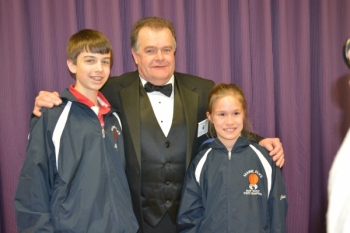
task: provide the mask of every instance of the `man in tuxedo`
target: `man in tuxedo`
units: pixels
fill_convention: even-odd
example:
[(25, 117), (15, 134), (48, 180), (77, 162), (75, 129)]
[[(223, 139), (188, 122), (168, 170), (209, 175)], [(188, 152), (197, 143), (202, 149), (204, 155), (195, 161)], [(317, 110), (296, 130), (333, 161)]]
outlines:
[[(199, 147), (207, 137), (206, 106), (209, 93), (215, 82), (191, 75), (175, 72), (175, 62), (176, 40), (175, 31), (172, 24), (168, 21), (157, 17), (152, 17), (139, 20), (134, 26), (131, 35), (131, 51), (138, 70), (115, 77), (111, 77), (101, 91), (116, 110), (121, 118), (124, 136), (126, 160), (126, 171), (132, 198), (134, 212), (136, 216), (140, 227), (139, 232), (154, 233), (171, 233), (176, 232), (176, 221), (185, 173), (190, 161), (197, 153)], [(260, 144), (266, 147), (278, 165), (282, 166), (284, 162), (283, 148), (278, 138), (262, 139)], [(55, 104), (59, 104), (60, 100), (57, 93), (40, 92), (33, 113), (40, 116), (40, 107), (51, 107)]]

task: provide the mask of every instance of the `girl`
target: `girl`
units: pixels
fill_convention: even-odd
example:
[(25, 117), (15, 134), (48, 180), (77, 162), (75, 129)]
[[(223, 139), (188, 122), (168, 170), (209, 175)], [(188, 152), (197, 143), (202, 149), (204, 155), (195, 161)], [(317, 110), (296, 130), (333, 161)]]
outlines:
[(178, 231), (183, 232), (221, 232), (286, 232), (285, 220), (288, 206), (285, 187), (280, 170), (273, 162), (266, 149), (251, 140), (247, 129), (248, 125), (246, 101), (243, 93), (237, 85), (224, 83), (214, 86), (210, 93), (208, 103), (207, 116), (210, 122), (210, 131), (215, 140), (209, 144), (207, 149), (201, 151), (191, 163), (188, 170), (178, 217)]

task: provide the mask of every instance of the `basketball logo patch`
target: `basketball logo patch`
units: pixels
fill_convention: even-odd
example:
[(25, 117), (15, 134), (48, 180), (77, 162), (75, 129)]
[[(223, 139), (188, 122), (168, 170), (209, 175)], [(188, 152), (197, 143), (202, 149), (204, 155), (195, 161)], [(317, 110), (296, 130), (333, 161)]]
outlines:
[(251, 189), (255, 189), (255, 191), (258, 187), (257, 182), (258, 184), (259, 178), (260, 177), (256, 174), (254, 173), (250, 173), (252, 174), (249, 174), (248, 178), (249, 184), (249, 188)]
[(262, 194), (258, 188), (259, 188), (258, 184), (260, 179), (264, 177), (263, 176), (258, 170), (252, 170), (249, 170), (242, 175), (247, 178), (248, 185), (248, 189), (244, 190), (246, 191), (242, 193), (245, 195), (259, 195), (261, 196)]

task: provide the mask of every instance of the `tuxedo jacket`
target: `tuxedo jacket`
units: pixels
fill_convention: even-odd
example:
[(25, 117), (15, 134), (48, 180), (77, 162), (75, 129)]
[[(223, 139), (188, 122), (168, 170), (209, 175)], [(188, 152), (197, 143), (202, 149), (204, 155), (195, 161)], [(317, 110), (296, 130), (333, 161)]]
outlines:
[[(141, 158), (142, 154), (140, 136), (140, 80), (138, 71), (134, 71), (120, 76), (110, 78), (101, 90), (113, 108), (117, 110), (118, 114), (121, 118), (123, 130), (125, 147), (126, 167), (126, 173), (130, 189), (134, 212), (139, 223), (140, 229), (143, 229), (142, 209), (141, 202)], [(214, 84), (213, 80), (208, 80), (192, 75), (175, 72), (174, 77), (179, 89), (179, 92), (185, 116), (187, 129), (187, 140), (186, 157), (186, 169), (192, 159), (198, 152), (199, 147), (208, 136), (204, 134), (197, 138), (198, 127), (198, 123), (206, 119), (206, 110), (209, 93)]]

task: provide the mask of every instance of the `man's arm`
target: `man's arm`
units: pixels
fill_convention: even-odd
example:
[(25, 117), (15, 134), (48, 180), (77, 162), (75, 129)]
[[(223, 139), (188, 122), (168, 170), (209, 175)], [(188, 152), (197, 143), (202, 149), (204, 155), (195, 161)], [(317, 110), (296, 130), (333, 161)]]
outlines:
[(269, 151), (269, 155), (272, 156), (273, 161), (275, 161), (277, 166), (282, 167), (284, 164), (285, 159), (284, 158), (284, 154), (282, 144), (279, 139), (280, 138), (264, 138), (255, 133), (251, 132), (243, 132), (243, 136), (258, 143), (262, 146)]
[(283, 166), (285, 161), (283, 147), (282, 148), (282, 144), (279, 139), (280, 138), (266, 138), (259, 141), (259, 144), (264, 147), (269, 151), (269, 155), (272, 156), (273, 161), (275, 161), (277, 166), (281, 167)]
[(62, 101), (59, 96), (59, 94), (58, 92), (54, 92), (40, 91), (38, 96), (35, 98), (35, 102), (34, 106), (33, 113), (35, 116), (40, 117), (41, 115), (41, 108), (44, 107), (51, 108), (56, 105), (57, 106), (61, 104), (62, 102)]

